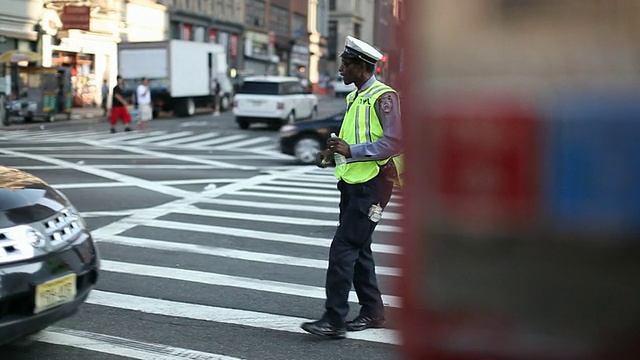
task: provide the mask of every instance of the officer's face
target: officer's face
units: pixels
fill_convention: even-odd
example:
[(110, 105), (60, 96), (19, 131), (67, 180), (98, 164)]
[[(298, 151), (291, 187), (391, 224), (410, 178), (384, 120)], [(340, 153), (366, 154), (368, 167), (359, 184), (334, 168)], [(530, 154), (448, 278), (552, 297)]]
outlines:
[(343, 82), (347, 85), (354, 82), (357, 77), (358, 79), (361, 64), (352, 60), (346, 59), (342, 59), (341, 64), (339, 68), (339, 73), (343, 78)]

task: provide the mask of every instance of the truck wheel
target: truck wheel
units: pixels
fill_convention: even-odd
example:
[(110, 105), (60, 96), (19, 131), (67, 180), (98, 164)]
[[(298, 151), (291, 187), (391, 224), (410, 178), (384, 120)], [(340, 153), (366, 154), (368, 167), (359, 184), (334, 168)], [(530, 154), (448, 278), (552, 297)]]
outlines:
[(236, 122), (238, 123), (239, 128), (244, 130), (248, 129), (250, 124), (248, 120), (243, 118), (236, 118)]
[(186, 115), (189, 116), (193, 116), (195, 113), (195, 109), (196, 109), (194, 100), (190, 98), (185, 101), (185, 105)]
[(177, 115), (181, 117), (189, 117), (194, 115), (195, 113), (195, 103), (193, 99), (189, 98), (181, 100), (178, 107)]

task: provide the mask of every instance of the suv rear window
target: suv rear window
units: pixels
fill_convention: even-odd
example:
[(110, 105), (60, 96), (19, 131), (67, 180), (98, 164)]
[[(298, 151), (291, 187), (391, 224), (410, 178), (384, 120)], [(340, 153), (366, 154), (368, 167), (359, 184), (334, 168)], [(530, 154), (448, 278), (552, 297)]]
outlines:
[(239, 92), (243, 94), (258, 94), (275, 95), (279, 95), (279, 84), (272, 82), (245, 82)]

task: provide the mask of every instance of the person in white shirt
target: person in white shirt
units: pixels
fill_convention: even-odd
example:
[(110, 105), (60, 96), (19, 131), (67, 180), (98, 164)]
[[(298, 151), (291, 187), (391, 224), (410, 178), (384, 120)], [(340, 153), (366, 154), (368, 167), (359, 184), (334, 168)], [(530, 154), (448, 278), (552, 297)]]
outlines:
[(137, 88), (136, 92), (139, 115), (140, 119), (139, 126), (139, 130), (146, 131), (147, 123), (152, 119), (153, 115), (149, 82), (148, 78), (141, 78), (141, 84)]

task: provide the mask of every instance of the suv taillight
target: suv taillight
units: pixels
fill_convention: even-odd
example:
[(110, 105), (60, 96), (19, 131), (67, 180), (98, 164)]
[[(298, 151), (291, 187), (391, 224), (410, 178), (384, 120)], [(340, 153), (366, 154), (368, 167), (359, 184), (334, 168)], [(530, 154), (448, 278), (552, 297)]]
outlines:
[(280, 109), (278, 110), (284, 109), (284, 103), (282, 102), (278, 102), (277, 105), (277, 109)]

